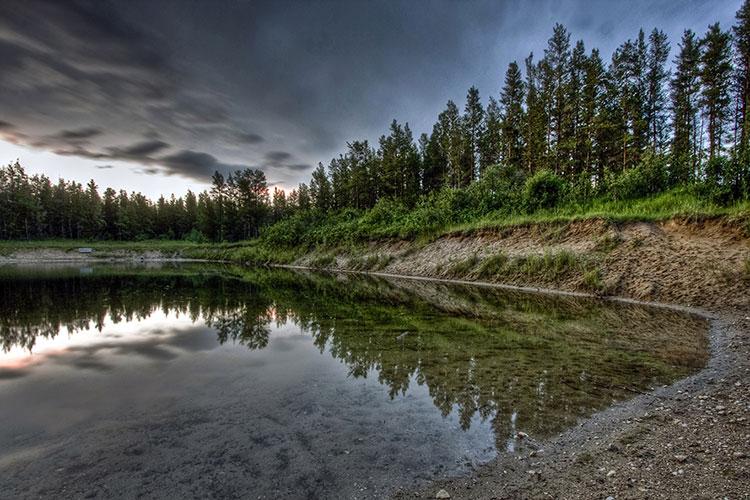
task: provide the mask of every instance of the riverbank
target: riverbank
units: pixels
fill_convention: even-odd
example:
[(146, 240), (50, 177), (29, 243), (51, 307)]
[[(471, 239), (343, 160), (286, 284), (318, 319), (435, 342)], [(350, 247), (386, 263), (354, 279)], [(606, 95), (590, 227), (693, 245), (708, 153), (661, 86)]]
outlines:
[[(276, 253), (264, 250), (265, 262), (338, 271), (352, 271), (510, 285), (531, 290), (542, 288), (570, 293), (609, 296), (688, 307), (711, 318), (711, 358), (706, 369), (692, 377), (613, 406), (549, 441), (541, 442), (519, 435), (520, 446), (514, 454), (505, 454), (466, 477), (444, 481), (421, 490), (399, 492), (396, 496), (433, 498), (443, 489), (454, 498), (696, 498), (747, 498), (750, 482), (750, 423), (747, 416), (750, 412), (750, 240), (745, 229), (725, 219), (694, 221), (677, 219), (658, 223), (635, 222), (621, 223), (593, 220), (565, 223), (521, 225), (504, 229), (447, 234), (431, 240), (373, 242), (365, 245), (309, 250), (294, 249)], [(79, 254), (76, 248), (5, 248), (1, 262), (27, 262), (72, 257), (81, 261), (96, 259), (172, 260), (201, 258), (256, 262), (257, 248), (248, 249), (239, 244), (217, 246), (190, 244), (168, 249), (118, 248), (112, 243), (89, 254)]]

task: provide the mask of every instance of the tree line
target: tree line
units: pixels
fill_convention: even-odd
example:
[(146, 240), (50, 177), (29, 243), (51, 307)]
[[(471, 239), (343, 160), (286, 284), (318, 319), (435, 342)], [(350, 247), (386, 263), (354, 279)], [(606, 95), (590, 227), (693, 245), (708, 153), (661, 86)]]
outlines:
[(750, 181), (750, 0), (746, 0), (736, 14), (736, 23), (729, 31), (713, 23), (702, 36), (685, 29), (670, 66), (671, 44), (662, 30), (642, 31), (617, 47), (606, 65), (598, 49), (587, 50), (582, 40), (572, 43), (568, 29), (557, 23), (541, 58), (531, 53), (522, 63), (510, 62), (498, 96), (490, 96), (485, 107), (476, 86), (468, 90), (463, 110), (449, 100), (431, 130), (415, 139), (409, 125), (394, 121), (374, 146), (366, 140), (349, 141), (345, 152), (314, 170), (310, 181), (287, 193), (277, 188), (271, 195), (264, 173), (256, 169), (240, 170), (226, 177), (216, 172), (209, 191), (153, 201), (141, 194), (108, 188), (101, 194), (92, 180), (88, 185), (62, 180), (54, 184), (44, 175), (28, 176), (18, 162), (0, 169), (0, 239), (71, 238), (139, 239), (156, 237), (216, 241), (233, 241), (257, 236), (264, 227), (298, 212), (327, 213), (344, 209), (367, 210), (382, 201), (395, 201), (408, 207), (441, 193), (473, 189), (492, 199), (480, 204), (488, 210), (550, 208), (565, 198), (580, 202), (599, 196), (642, 197), (680, 185), (701, 185), (704, 193), (724, 203), (749, 196)]
[(745, 196), (748, 189), (748, 144), (750, 137), (750, 2), (745, 2), (737, 13), (737, 24), (729, 31), (715, 23), (702, 36), (685, 29), (671, 68), (668, 63), (671, 47), (664, 32), (655, 28), (648, 35), (641, 29), (636, 37), (619, 45), (606, 65), (598, 49), (586, 50), (583, 40), (572, 43), (569, 31), (557, 23), (542, 57), (537, 60), (532, 52), (523, 62), (523, 68), (516, 61), (509, 63), (500, 93), (483, 106), (477, 87), (470, 87), (462, 110), (450, 99), (429, 134), (423, 134), (415, 141), (408, 125), (393, 121), (388, 134), (381, 137), (376, 149), (365, 141), (349, 142), (346, 152), (315, 170), (309, 188), (312, 204), (319, 209), (372, 208), (380, 198), (397, 198), (408, 204), (425, 195), (446, 188), (465, 188), (484, 178), (492, 167), (502, 165), (504, 176), (519, 176), (541, 182), (541, 191), (562, 186), (584, 198), (610, 193), (610, 189), (639, 183), (654, 190), (696, 182), (709, 183), (725, 202)]

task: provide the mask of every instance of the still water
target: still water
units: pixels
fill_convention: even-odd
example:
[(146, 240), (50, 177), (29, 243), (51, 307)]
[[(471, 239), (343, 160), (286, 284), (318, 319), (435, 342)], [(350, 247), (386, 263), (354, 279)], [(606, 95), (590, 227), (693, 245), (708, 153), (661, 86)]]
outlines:
[(695, 372), (707, 361), (706, 324), (702, 319), (670, 311), (591, 300), (541, 296), (480, 287), (345, 275), (329, 275), (212, 265), (102, 266), (88, 267), (0, 266), (0, 497), (88, 497), (355, 498), (382, 497), (394, 489), (468, 471), (499, 453), (515, 453), (519, 430), (539, 442), (614, 402)]

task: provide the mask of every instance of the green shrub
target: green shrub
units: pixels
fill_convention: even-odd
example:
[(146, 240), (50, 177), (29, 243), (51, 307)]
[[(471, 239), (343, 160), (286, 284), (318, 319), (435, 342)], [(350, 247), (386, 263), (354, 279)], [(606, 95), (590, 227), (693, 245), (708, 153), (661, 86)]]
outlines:
[(463, 277), (467, 275), (476, 267), (479, 262), (479, 258), (475, 253), (473, 255), (465, 259), (452, 262), (446, 270), (446, 274), (453, 277)]
[(750, 151), (748, 154), (732, 158), (716, 157), (705, 164), (705, 184), (708, 196), (715, 202), (722, 205), (727, 205), (739, 200), (750, 197), (750, 155)]
[(509, 267), (517, 272), (525, 275), (530, 278), (540, 278), (557, 279), (581, 267), (578, 258), (571, 252), (566, 250), (562, 250), (557, 252), (546, 252), (542, 255), (531, 255), (515, 259)]
[(641, 198), (656, 194), (666, 190), (668, 183), (668, 179), (667, 174), (668, 170), (666, 157), (661, 155), (646, 155), (639, 164), (622, 172), (622, 173), (610, 180), (609, 187), (609, 191), (614, 198), (618, 200), (624, 200)]
[(585, 288), (591, 291), (595, 292), (599, 292), (603, 291), (604, 287), (601, 275), (601, 270), (597, 268), (585, 272), (583, 276), (583, 283)]
[(184, 240), (194, 243), (207, 243), (208, 241), (204, 234), (197, 229), (193, 228), (189, 233), (184, 236)]
[(554, 173), (545, 169), (537, 172), (533, 176), (526, 180), (524, 191), (524, 197), (527, 208), (531, 211), (542, 209), (548, 209), (557, 206), (562, 200), (566, 189), (566, 185), (565, 181)]
[(478, 270), (478, 276), (481, 278), (486, 279), (494, 277), (502, 274), (505, 266), (508, 262), (508, 256), (503, 253), (498, 253), (483, 260)]
[(333, 255), (328, 254), (313, 258), (310, 262), (310, 267), (315, 268), (329, 268), (334, 264), (336, 260)]

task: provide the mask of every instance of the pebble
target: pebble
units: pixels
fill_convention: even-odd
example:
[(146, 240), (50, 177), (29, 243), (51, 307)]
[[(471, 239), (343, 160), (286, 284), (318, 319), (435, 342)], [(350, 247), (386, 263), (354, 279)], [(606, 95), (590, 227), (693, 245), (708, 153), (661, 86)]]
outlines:
[(450, 499), (451, 497), (449, 493), (446, 490), (442, 489), (436, 493), (435, 499)]
[(605, 475), (608, 477), (612, 477), (616, 474), (615, 470), (611, 470)]
[(676, 460), (679, 462), (684, 462), (686, 461), (688, 457), (685, 455), (677, 454), (679, 455), (674, 455), (675, 460)]

